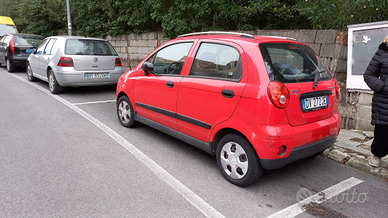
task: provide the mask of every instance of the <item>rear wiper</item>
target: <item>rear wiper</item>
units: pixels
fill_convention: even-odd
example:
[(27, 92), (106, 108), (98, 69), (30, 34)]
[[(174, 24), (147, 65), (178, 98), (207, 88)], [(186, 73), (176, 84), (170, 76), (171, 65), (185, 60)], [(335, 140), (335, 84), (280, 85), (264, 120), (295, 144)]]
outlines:
[(326, 71), (327, 70), (322, 70), (320, 71), (314, 75), (314, 86), (311, 88), (314, 89), (317, 87), (319, 79), (318, 76), (322, 73)]

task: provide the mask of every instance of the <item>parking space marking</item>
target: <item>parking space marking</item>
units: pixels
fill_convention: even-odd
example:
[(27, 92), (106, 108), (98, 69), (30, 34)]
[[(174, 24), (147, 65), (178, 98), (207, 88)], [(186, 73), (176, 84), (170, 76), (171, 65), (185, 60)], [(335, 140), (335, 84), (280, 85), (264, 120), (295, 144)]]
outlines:
[(103, 131), (133, 155), (137, 160), (141, 162), (152, 171), (157, 176), (163, 181), (169, 185), (174, 189), (180, 194), (195, 207), (207, 217), (218, 218), (224, 218), (224, 216), (201, 198), (188, 188), (182, 183), (166, 171), (159, 165), (154, 161), (142, 152), (120, 135), (97, 119), (73, 104), (57, 95), (53, 95), (50, 91), (35, 84), (30, 82), (23, 78), (12, 74), (8, 74), (34, 87), (50, 96), (59, 101), (82, 116), (84, 117)]
[(104, 101), (100, 101), (86, 102), (74, 103), (72, 104), (77, 106), (78, 105), (96, 104), (105, 103), (109, 103), (116, 102), (116, 100), (106, 100)]
[(268, 218), (292, 218), (306, 211), (305, 205), (307, 205), (311, 203), (315, 203), (320, 204), (329, 199), (363, 182), (363, 181), (353, 177), (352, 177), (348, 179), (328, 188), (321, 192), (311, 196), (299, 202), (272, 215), (267, 217)]

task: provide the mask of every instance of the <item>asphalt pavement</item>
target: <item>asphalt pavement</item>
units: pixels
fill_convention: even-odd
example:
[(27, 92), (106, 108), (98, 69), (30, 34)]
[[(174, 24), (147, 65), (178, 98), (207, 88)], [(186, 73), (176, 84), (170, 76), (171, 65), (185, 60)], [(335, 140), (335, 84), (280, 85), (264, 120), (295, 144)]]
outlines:
[[(257, 183), (243, 189), (229, 183), (221, 176), (214, 157), (196, 148), (156, 130), (144, 125), (129, 129), (121, 126), (117, 120), (114, 87), (100, 87), (70, 88), (60, 95), (52, 95), (48, 90), (48, 83), (40, 81), (29, 83), (24, 71), (9, 73), (1, 66), (0, 75), (0, 217), (185, 217), (279, 217), (283, 218), (336, 217), (360, 217), (377, 218), (386, 217), (386, 196), (388, 196), (388, 181), (356, 168), (353, 163), (358, 163), (368, 169), (365, 158), (369, 153), (364, 154), (358, 148), (368, 151), (367, 144), (373, 136), (358, 131), (342, 130), (335, 145), (324, 153), (327, 157), (306, 158), (277, 170), (265, 171)], [(383, 172), (384, 167), (369, 169), (373, 171)]]

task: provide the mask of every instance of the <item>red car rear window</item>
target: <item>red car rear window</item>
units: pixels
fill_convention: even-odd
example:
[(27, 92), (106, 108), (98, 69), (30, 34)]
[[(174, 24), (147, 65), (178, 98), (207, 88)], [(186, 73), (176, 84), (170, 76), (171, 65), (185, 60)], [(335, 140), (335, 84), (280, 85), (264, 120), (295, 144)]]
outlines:
[(271, 81), (278, 81), (284, 83), (313, 82), (315, 78), (320, 81), (326, 80), (330, 80), (332, 76), (321, 60), (310, 47), (298, 44), (280, 43), (264, 43), (259, 45), (266, 67), (269, 77)]

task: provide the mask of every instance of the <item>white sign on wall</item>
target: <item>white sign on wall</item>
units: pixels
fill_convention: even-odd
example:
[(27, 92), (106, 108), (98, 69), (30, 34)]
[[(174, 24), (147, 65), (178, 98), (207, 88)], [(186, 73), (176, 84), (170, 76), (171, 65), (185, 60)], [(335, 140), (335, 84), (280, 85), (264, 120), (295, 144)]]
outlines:
[(347, 70), (347, 80), (346, 85), (347, 89), (357, 89), (370, 90), (364, 81), (363, 76), (367, 67), (373, 56), (378, 49), (378, 47), (384, 40), (388, 35), (388, 20), (383, 22), (378, 22), (362, 24), (352, 25), (348, 25), (348, 47)]

